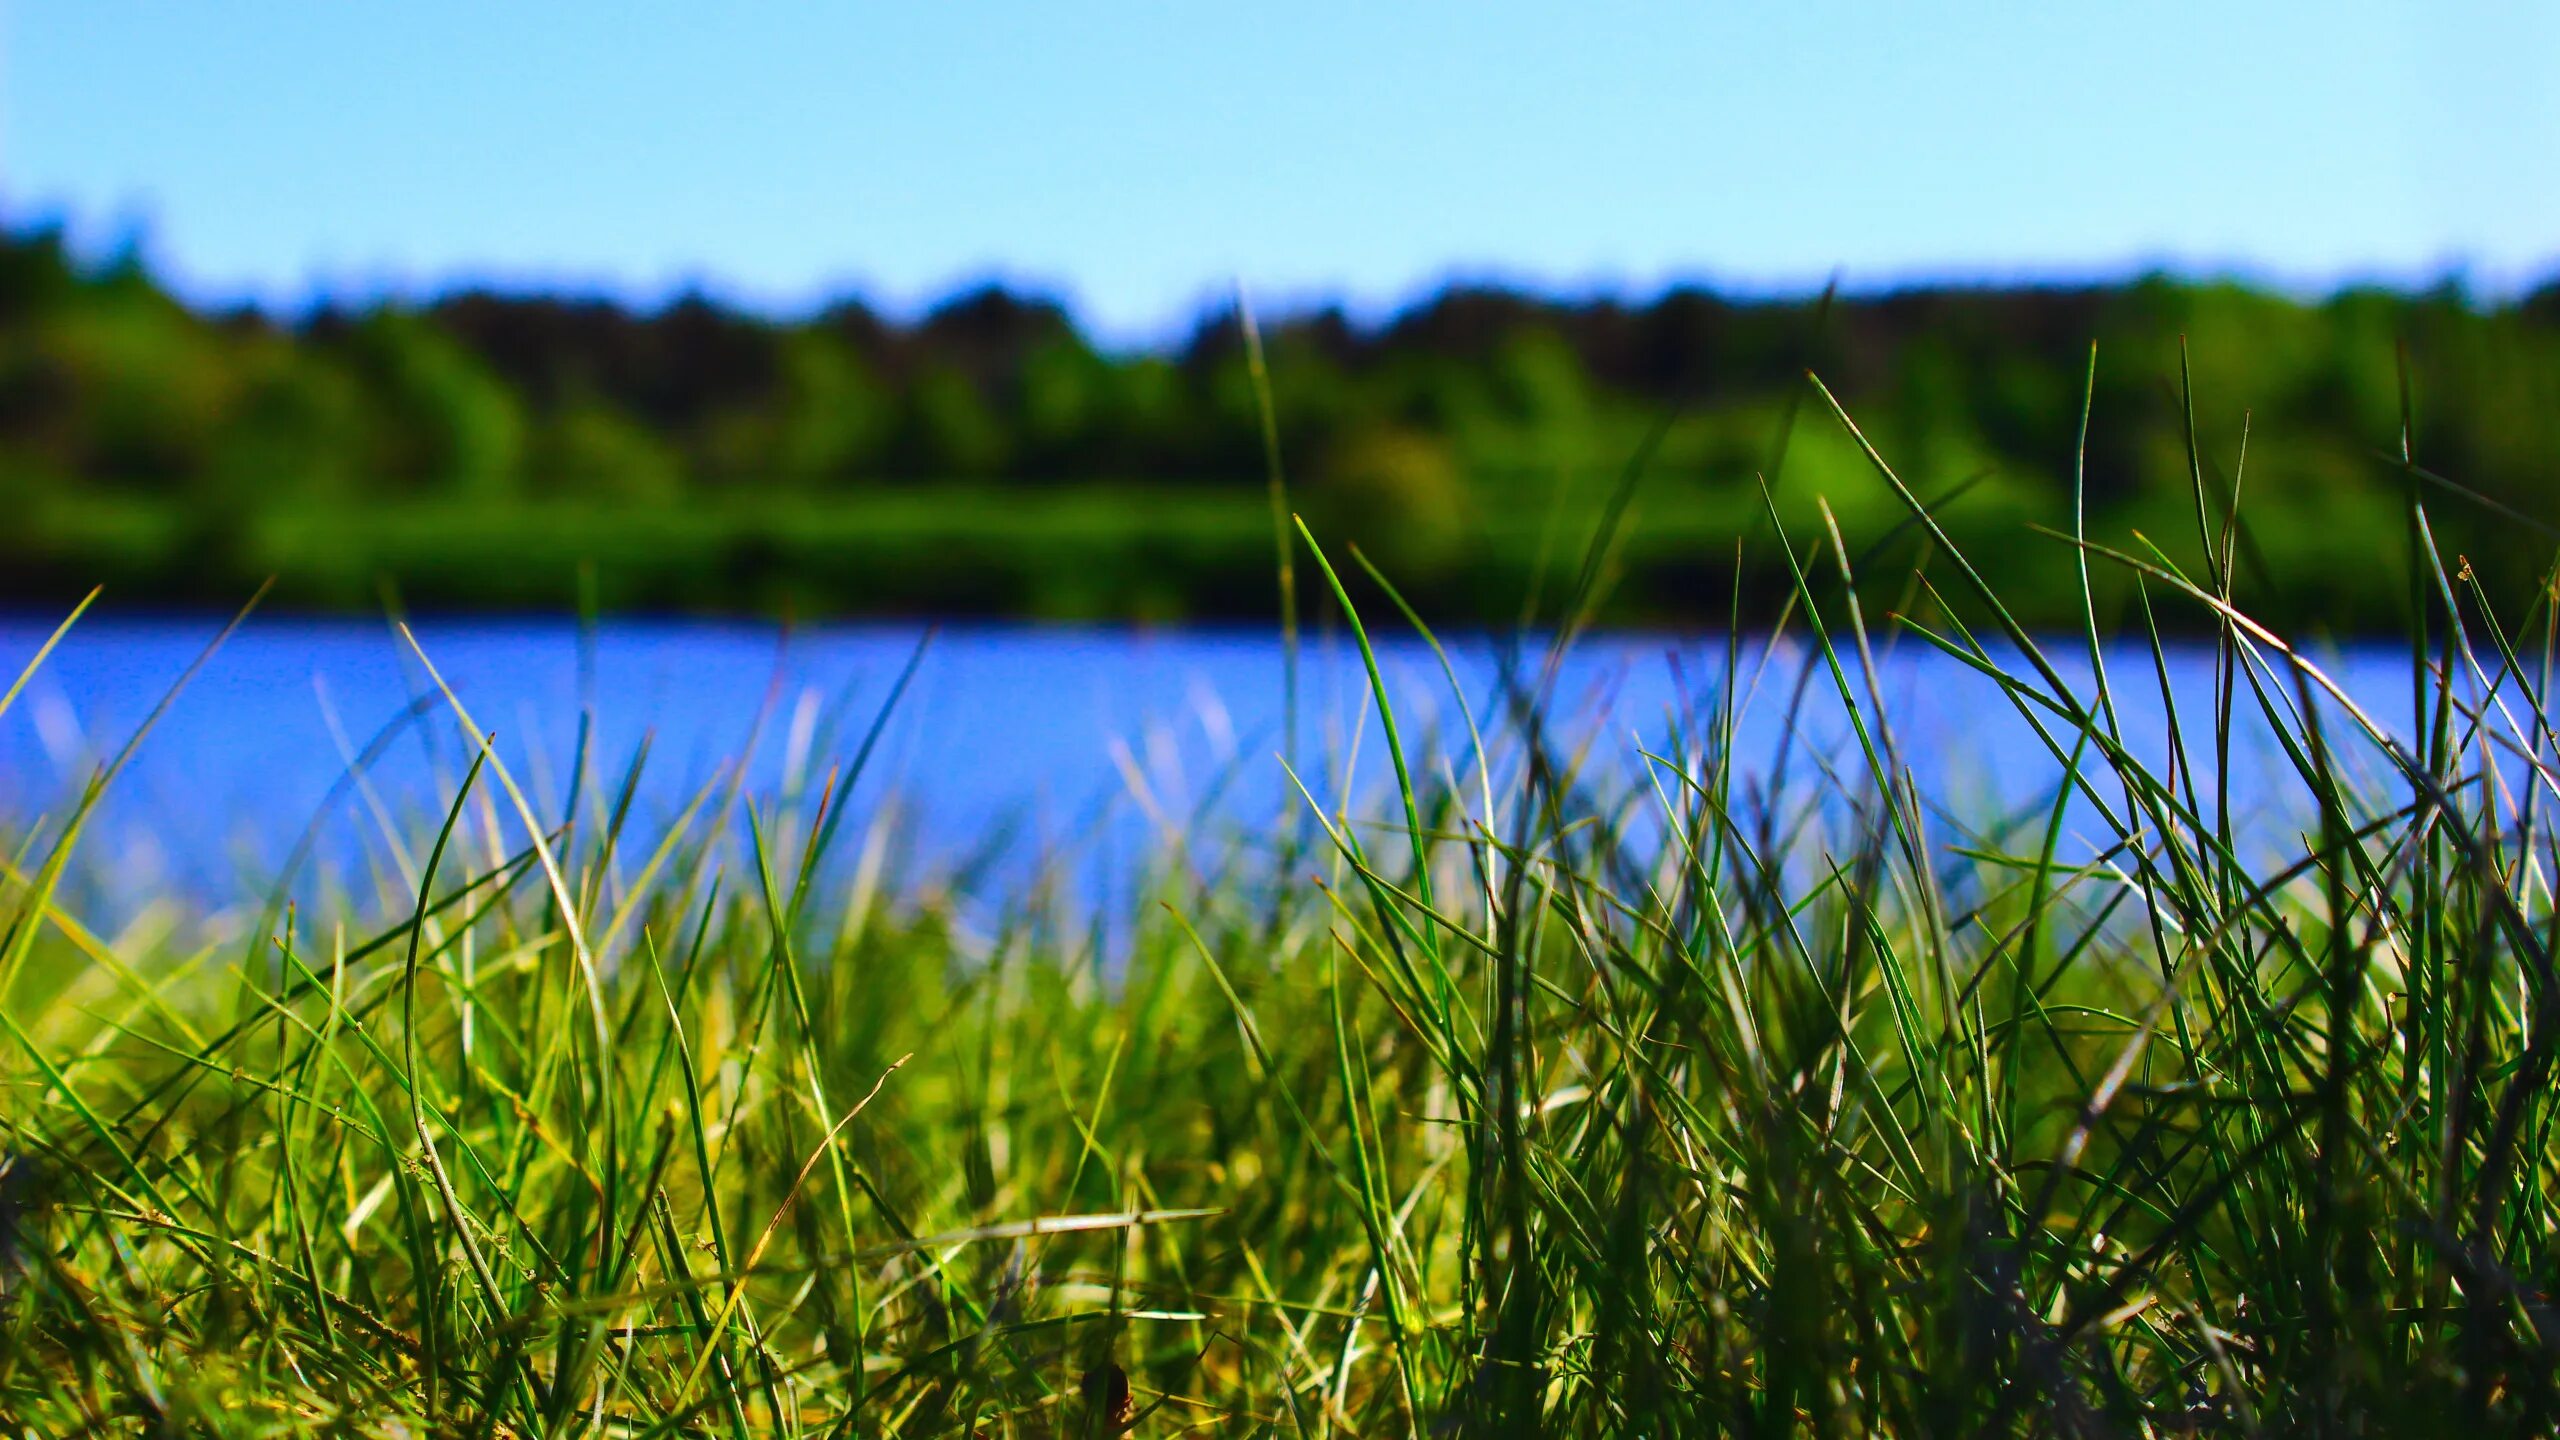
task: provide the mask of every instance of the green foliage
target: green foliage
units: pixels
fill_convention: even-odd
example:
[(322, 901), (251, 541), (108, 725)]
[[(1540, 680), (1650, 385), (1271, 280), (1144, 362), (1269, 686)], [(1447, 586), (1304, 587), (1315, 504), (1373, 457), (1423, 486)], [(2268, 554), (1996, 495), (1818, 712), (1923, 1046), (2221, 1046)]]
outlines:
[(1441, 573), (1464, 552), (1471, 513), (1466, 483), (1446, 447), (1429, 433), (1408, 427), (1363, 428), (1340, 438), (1318, 464), (1302, 492), (1308, 513), (1332, 533), (1393, 562), (1402, 571), (1429, 577)]
[(529, 462), (533, 487), (542, 493), (640, 504), (663, 503), (675, 498), (682, 480), (678, 464), (653, 435), (612, 410), (599, 405), (584, 404), (567, 407), (549, 418), (536, 435)]
[(460, 497), (484, 503), (503, 499), (518, 487), (528, 466), (539, 473), (547, 463), (527, 455), (526, 423), (517, 398), (451, 336), (417, 314), (387, 310), (367, 317), (346, 341), (358, 374), (370, 381), (381, 410), (373, 447), (361, 436), (344, 434), (330, 438), (344, 451), (374, 460), (367, 489), (387, 482), (403, 489)]
[[(987, 287), (898, 325), (849, 303), (800, 321), (760, 320), (691, 296), (644, 314), (601, 301), (473, 294), (297, 320), (189, 313), (129, 262), (84, 267), (42, 231), (0, 239), (0, 494), (22, 500), (30, 520), (0, 536), (0, 598), (45, 599), (102, 574), (135, 598), (208, 603), (273, 575), (288, 604), (369, 604), (384, 580), (418, 604), (518, 604), (527, 586), (566, 595), (586, 562), (609, 592), (661, 608), (1034, 613), (1092, 618), (1261, 615), (1269, 587), (1220, 580), (1225, 553), (1183, 556), (1143, 572), (1089, 573), (1010, 514), (1114, 515), (1110, 550), (1155, 555), (1187, 544), (1199, 506), (1225, 506), (1223, 531), (1268, 515), (1262, 407), (1232, 315), (1207, 315), (1187, 341), (1149, 354), (1097, 350), (1055, 304)], [(1813, 368), (1860, 409), (1878, 442), (1958, 499), (1942, 506), (1949, 535), (1977, 545), (2066, 516), (2072, 475), (2083, 472), (2093, 534), (2195, 558), (2181, 363), (2217, 401), (2197, 422), (2212, 455), (2236, 457), (2246, 425), (2249, 495), (2307, 528), (2269, 527), (2242, 585), (2271, 618), (2367, 632), (2403, 623), (2405, 590), (2373, 581), (2375, 557), (2402, 547), (2399, 416), (2406, 354), (2417, 463), (2507, 507), (2547, 515), (2560, 440), (2560, 291), (2493, 306), (2450, 292), (2347, 291), (2310, 304), (2229, 285), (2147, 280), (2107, 289), (1935, 290), (1810, 301), (1734, 301), (1682, 288), (1640, 305), (1453, 289), (1372, 326), (1316, 311), (1268, 326), (1271, 420), (1285, 469), (1324, 528), (1367, 544), (1405, 576), (1420, 610), (1459, 621), (1501, 620), (1545, 583), (1555, 535), (1587, 527), (1623, 458), (1650, 443), (1644, 525), (1619, 556), (1611, 619), (1683, 624), (1722, 617), (1737, 591), (1700, 568), (1725, 562)], [(1853, 546), (1873, 544), (1901, 523), (1900, 508), (1845, 448), (1814, 442), (1784, 463), (1803, 483), (1777, 501), (1799, 528), (1822, 495)], [(855, 564), (817, 544), (735, 547), (788, 521), (835, 535), (877, 531), (982, 568), (951, 580), (947, 563)], [(2540, 564), (2533, 533), (2466, 509), (2438, 531), (2447, 550), (2512, 583)], [(2070, 625), (2076, 598), (2063, 565), (2015, 576), (2010, 602), (2037, 625)], [(335, 532), (339, 552), (275, 571), (277, 530)], [(1746, 611), (1783, 602), (1781, 569), (1756, 563), (1742, 577)], [(2078, 453), (2082, 361), (2100, 344), (2091, 448)], [(447, 555), (417, 542), (463, 510), (478, 549)], [(575, 535), (544, 534), (564, 503), (581, 507)], [(356, 563), (388, 567), (350, 587)]]

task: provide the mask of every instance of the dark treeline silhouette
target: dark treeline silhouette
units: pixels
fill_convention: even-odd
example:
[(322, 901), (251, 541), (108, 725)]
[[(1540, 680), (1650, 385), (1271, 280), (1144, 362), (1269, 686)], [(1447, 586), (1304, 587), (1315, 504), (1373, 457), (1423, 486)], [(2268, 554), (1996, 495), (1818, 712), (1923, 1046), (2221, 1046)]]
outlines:
[[(130, 258), (85, 264), (49, 229), (0, 239), (0, 493), (18, 518), (0, 543), (8, 599), (49, 601), (103, 579), (130, 598), (214, 603), (273, 573), (289, 603), (374, 605), (387, 588), (418, 604), (559, 605), (586, 579), (608, 604), (708, 610), (909, 611), (1121, 617), (1269, 614), (1271, 545), (1259, 403), (1234, 315), (1205, 314), (1185, 341), (1143, 354), (1098, 348), (1051, 299), (981, 287), (900, 322), (853, 300), (786, 322), (689, 297), (646, 311), (599, 299), (461, 292), (420, 305), (325, 306), (301, 318), (188, 309)], [(1496, 289), (1455, 287), (1374, 324), (1325, 309), (1266, 320), (1271, 401), (1294, 502), (1322, 532), (1365, 544), (1441, 613), (1503, 619), (1578, 552), (1617, 472), (1669, 416), (1614, 564), (1613, 614), (1670, 621), (1766, 602), (1783, 572), (1770, 545), (1752, 547), (1737, 578), (1735, 540), (1776, 520), (1801, 543), (1829, 508), (1881, 594), (1906, 594), (1917, 550), (1902, 514), (1803, 377), (1817, 373), (1922, 494), (1952, 496), (1945, 518), (1960, 544), (1998, 546), (2014, 593), (2063, 601), (2077, 577), (2069, 552), (2025, 531), (2066, 519), (2092, 342), (2099, 348), (2085, 468), (2094, 528), (2111, 540), (2191, 557), (2196, 506), (2180, 367), (2192, 367), (2201, 468), (2216, 505), (2240, 484), (2259, 609), (2343, 629), (2394, 624), (2411, 479), (2397, 460), (2406, 354), (2417, 462), (2532, 520), (2502, 516), (2427, 485), (2443, 539), (2496, 574), (2537, 571), (2560, 497), (2560, 287), (2492, 306), (2458, 293), (2352, 290), (2310, 303), (2231, 286), (2155, 278), (2113, 286), (1919, 290), (1838, 298), (1738, 299), (1699, 289), (1568, 302)]]

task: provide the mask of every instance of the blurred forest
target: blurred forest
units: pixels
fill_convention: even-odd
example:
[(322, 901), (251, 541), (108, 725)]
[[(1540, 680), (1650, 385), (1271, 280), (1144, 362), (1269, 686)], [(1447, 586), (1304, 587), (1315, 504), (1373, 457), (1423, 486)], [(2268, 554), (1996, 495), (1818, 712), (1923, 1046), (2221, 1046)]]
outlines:
[[(588, 591), (607, 608), (729, 613), (974, 615), (1162, 620), (1273, 614), (1273, 542), (1257, 391), (1234, 315), (1205, 315), (1186, 342), (1151, 354), (1099, 350), (1052, 301), (984, 288), (899, 324), (854, 301), (784, 322), (689, 298), (643, 314), (601, 300), (474, 293), (293, 317), (189, 310), (131, 259), (85, 262), (41, 228), (0, 240), (0, 600), (53, 604), (102, 581), (123, 601), (231, 604), (270, 574), (285, 605), (560, 608)], [(2311, 304), (2236, 287), (2153, 280), (2103, 288), (1937, 289), (1821, 300), (1739, 300), (1685, 288), (1636, 304), (1453, 288), (1373, 326), (1328, 311), (1265, 318), (1269, 387), (1293, 503), (1324, 536), (1358, 541), (1427, 609), (1458, 620), (1503, 621), (1570, 574), (1620, 473), (1660, 428), (1612, 574), (1611, 618), (1664, 625), (1772, 612), (1787, 572), (1776, 546), (1736, 544), (1767, 525), (1759, 476), (1798, 549), (1818, 534), (1825, 500), (1884, 605), (1908, 594), (1919, 538), (1802, 376), (1817, 372), (1977, 560), (1994, 559), (2043, 624), (2075, 613), (2073, 552), (2028, 527), (2066, 525), (2090, 343), (2099, 351), (2086, 463), (2093, 533), (2191, 559), (2198, 527), (2179, 380), (2184, 336), (2205, 482), (2217, 510), (2242, 477), (2243, 603), (2277, 621), (2340, 630), (2396, 628), (2406, 600), (2407, 497), (2422, 494), (2439, 543), (2501, 580), (2531, 581), (2550, 561), (2560, 488), (2560, 286), (2494, 307), (2455, 292), (2351, 291)], [(2399, 465), (2404, 353), (2417, 464), (2514, 511), (2488, 509)], [(2132, 617), (2130, 587), (2102, 577), (2116, 613)], [(2163, 604), (2163, 624), (2194, 626), (2197, 612)]]

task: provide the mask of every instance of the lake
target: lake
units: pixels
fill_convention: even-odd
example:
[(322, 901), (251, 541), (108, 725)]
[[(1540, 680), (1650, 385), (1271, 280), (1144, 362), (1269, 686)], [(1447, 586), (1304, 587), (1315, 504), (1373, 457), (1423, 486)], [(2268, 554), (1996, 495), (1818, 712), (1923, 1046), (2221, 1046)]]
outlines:
[[(1270, 631), (964, 627), (936, 632), (849, 800), (858, 816), (897, 803), (913, 865), (1000, 893), (1040, 854), (1081, 845), (1097, 865), (1126, 864), (1156, 831), (1276, 815), (1284, 799), (1282, 645)], [(121, 907), (158, 892), (225, 901), (261, 893), (314, 816), (321, 865), (359, 866), (381, 811), (409, 829), (431, 825), (470, 753), (424, 670), (384, 622), (253, 617), (175, 699), (102, 804), (82, 847), (89, 902)], [(591, 714), (597, 770), (611, 786), (645, 739), (641, 824), (660, 824), (754, 741), (746, 793), (768, 799), (815, 784), (852, 759), (925, 632), (921, 626), (871, 625), (802, 629), (666, 620), (607, 621), (587, 641), (568, 620), (449, 618), (417, 622), (418, 641), (547, 815), (559, 815), (584, 714)], [(0, 810), (17, 823), (64, 813), (82, 780), (121, 746), (221, 626), (210, 616), (107, 616), (78, 625), (0, 723)], [(2054, 762), (1986, 679), (1906, 637), (1878, 657), (1889, 714), (1925, 789), (1959, 807), (2027, 804), (2054, 782)], [(1590, 742), (1594, 775), (1638, 778), (1641, 746), (1656, 749), (1720, 684), (1727, 655), (1721, 635), (1600, 634), (1578, 644), (1555, 686), (1565, 731)], [(1310, 636), (1302, 665), (1299, 754), (1308, 783), (1330, 805), (1346, 786), (1374, 800), (1387, 773), (1356, 651), (1336, 633)], [(1441, 738), (1462, 760), (1465, 734), (1437, 660), (1418, 642), (1397, 637), (1379, 651), (1410, 745)], [(1749, 646), (1742, 671), (1761, 673), (1736, 742), (1748, 772), (1773, 764), (1807, 651)], [(2107, 661), (2130, 738), (2143, 753), (2158, 753), (2167, 725), (2148, 651), (2119, 647)], [(2385, 718), (2407, 714), (2406, 653), (2389, 646), (2329, 656), (2329, 664)], [(1451, 657), (1480, 721), (1498, 715), (1503, 643), (1474, 634), (1450, 640)], [(2188, 645), (2170, 655), (2170, 671), (2191, 736), (2209, 693), (2210, 650)], [(1845, 734), (1837, 693), (1819, 672), (1803, 690), (1806, 734), (1836, 753)], [(50, 618), (0, 619), (0, 662), (13, 677), (53, 628)], [(2234, 784), (2254, 795), (2277, 773), (2263, 740), (2245, 746)], [(373, 798), (341, 783), (352, 758), (371, 748)], [(2085, 685), (2084, 657), (2063, 667)]]

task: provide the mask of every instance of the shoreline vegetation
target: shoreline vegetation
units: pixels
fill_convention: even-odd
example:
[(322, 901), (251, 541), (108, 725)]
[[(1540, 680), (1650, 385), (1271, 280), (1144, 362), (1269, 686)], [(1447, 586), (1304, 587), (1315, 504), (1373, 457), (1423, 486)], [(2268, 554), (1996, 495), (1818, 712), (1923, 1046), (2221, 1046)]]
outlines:
[[(1762, 520), (1761, 478), (1792, 532), (1834, 525), (1879, 578), (1907, 573), (1925, 542), (1836, 426), (1791, 426), (1817, 373), (1921, 485), (1952, 541), (2002, 553), (2005, 604), (2040, 629), (2076, 623), (2079, 572), (2066, 551), (2011, 543), (2028, 525), (2068, 531), (2079, 492), (2092, 539), (2200, 567), (2184, 394), (2209, 397), (2193, 421), (2210, 483), (2249, 496), (2236, 591), (2270, 622), (2338, 634), (2397, 633), (2407, 624), (2408, 491), (2483, 496), (2439, 515), (2438, 544), (2506, 584), (2530, 583), (2547, 537), (2560, 446), (2560, 285), (2489, 306), (2452, 291), (2348, 290), (2315, 302), (2158, 278), (2098, 288), (1952, 289), (1747, 301), (1687, 288), (1624, 303), (1455, 288), (1370, 325), (1328, 310), (1264, 317), (1259, 371), (1235, 314), (1211, 314), (1160, 353), (1099, 350), (1046, 298), (983, 288), (897, 323), (852, 300), (785, 322), (684, 298), (643, 313), (601, 301), (472, 293), (296, 316), (190, 311), (132, 259), (83, 260), (41, 228), (0, 240), (0, 602), (58, 606), (103, 581), (120, 603), (222, 607), (272, 577), (272, 605), (310, 611), (573, 609), (815, 618), (910, 616), (1146, 621), (1267, 619), (1274, 612), (1268, 472), (1276, 448), (1295, 504), (1322, 533), (1365, 548), (1435, 623), (1511, 624), (1526, 595), (1565, 583), (1630, 454), (1646, 469), (1598, 617), (1604, 623), (1708, 627), (1782, 603), (1792, 583), (1781, 557), (1733, 543)], [(2130, 588), (2098, 574), (2101, 620), (2132, 624)], [(2080, 404), (2092, 341), (2099, 350), (2084, 448)]]
[[(2546, 1434), (2560, 1409), (2556, 766), (2551, 687), (2560, 620), (2547, 565), (2510, 587), (2435, 542), (2458, 519), (2414, 487), (2387, 513), (2401, 540), (2355, 579), (2402, 597), (2408, 686), (2349, 696), (2247, 606), (2254, 511), (2217, 480), (2237, 446), (2181, 437), (2192, 562), (2113, 546), (2076, 527), (1974, 547), (1817, 387), (1747, 552), (1787, 578), (1754, 625), (1808, 642), (1779, 673), (1734, 659), (1655, 729), (1623, 790), (1594, 780), (1547, 692), (1556, 652), (1530, 647), (1489, 692), (1457, 695), (1468, 743), (1434, 753), (1399, 725), (1386, 686), (1341, 754), (1284, 747), (1303, 803), (1284, 817), (1168, 833), (1146, 899), (1100, 927), (1037, 887), (979, 930), (876, 865), (882, 817), (852, 800), (868, 745), (842, 747), (818, 784), (764, 796), (713, 780), (648, 854), (623, 844), (642, 754), (577, 756), (560, 809), (539, 807), (449, 691), (438, 715), (473, 757), (429, 831), (386, 827), (366, 887), (101, 936), (59, 905), (83, 818), (115, 768), (23, 837), (1, 888), (0, 1416), (40, 1435), (655, 1436), (2006, 1435)], [(2046, 793), (2017, 813), (1975, 814), (1914, 781), (1871, 661), (1881, 646), (1931, 646), (1979, 672), (2042, 740)], [(1389, 626), (1431, 633), (1383, 565), (1303, 524), (1285, 532), (1281, 589), (1332, 603), (1363, 655)], [(1858, 457), (1919, 555), (1869, 608), (1869, 556), (1794, 465), (1819, 429)], [(1644, 476), (1624, 467), (1527, 620), (1563, 646), (1601, 611)], [(2128, 742), (2109, 687), (2167, 687), (2166, 664), (2100, 666), (2102, 636), (2210, 635), (2211, 681), (2162, 698), (2202, 724)], [(2235, 806), (2228, 749), (2253, 726), (2277, 736), (2291, 780)], [(2072, 619), (2039, 640), (2005, 584), (2059, 564)], [(1741, 717), (1778, 713), (1795, 740), (1771, 757), (1736, 753)], [(1817, 749), (1802, 717), (1844, 715), (1847, 742)], [(1773, 497), (1802, 484), (1812, 528)]]

